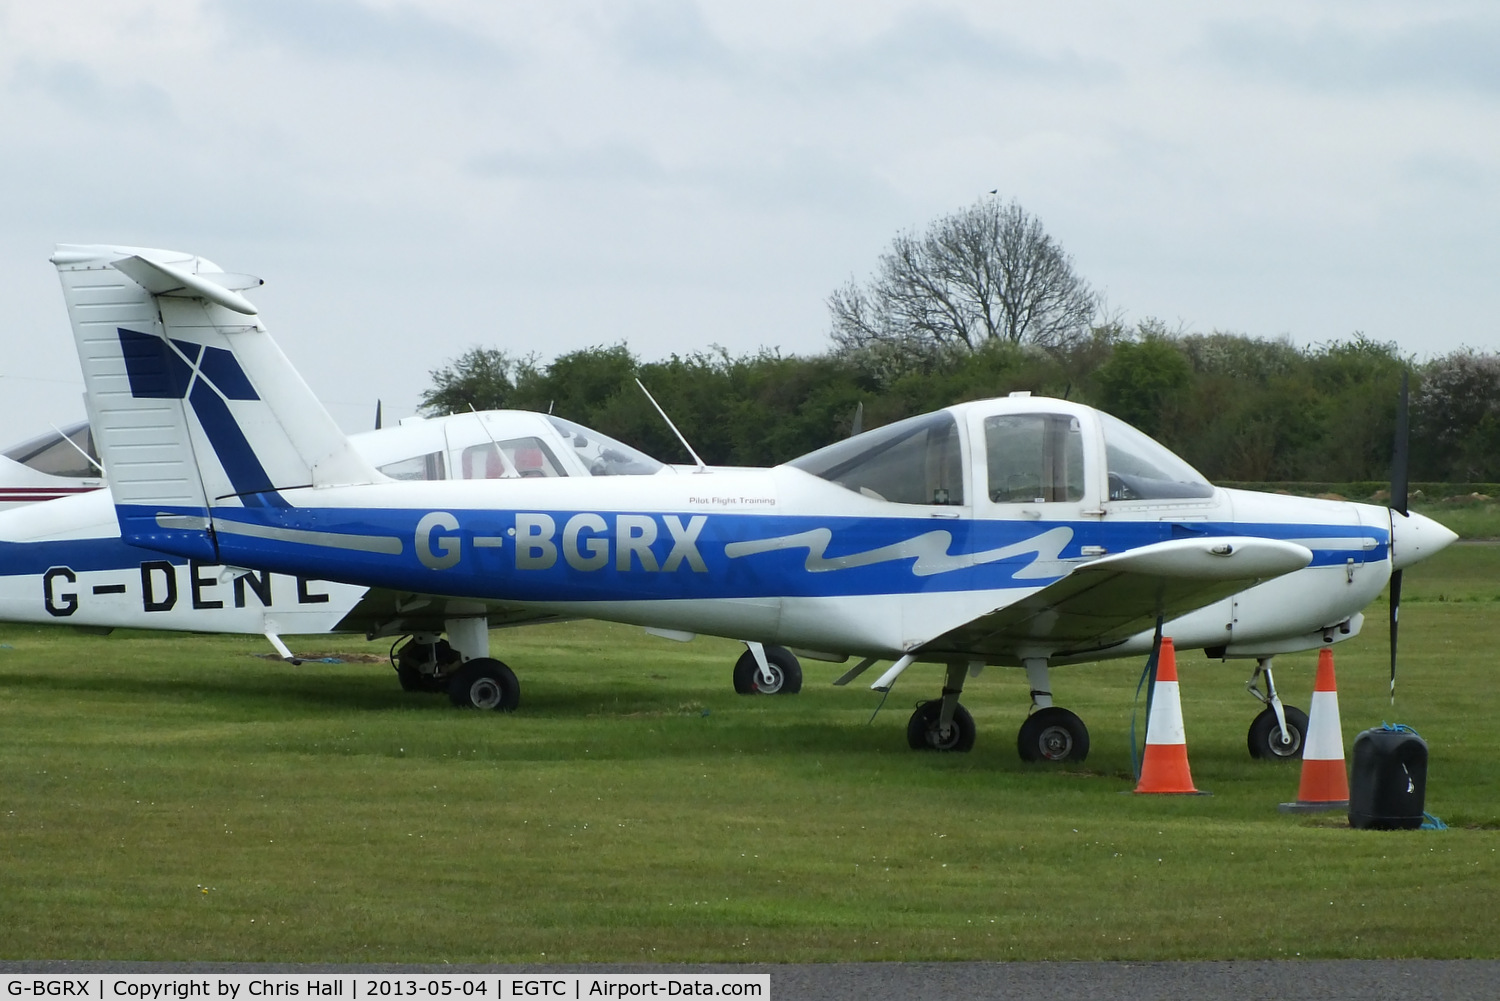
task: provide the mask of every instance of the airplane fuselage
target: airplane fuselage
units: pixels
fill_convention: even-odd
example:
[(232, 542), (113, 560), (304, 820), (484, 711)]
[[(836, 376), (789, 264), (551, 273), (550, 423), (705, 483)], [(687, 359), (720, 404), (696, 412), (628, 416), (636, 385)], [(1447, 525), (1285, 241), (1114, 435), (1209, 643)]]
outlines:
[[(1174, 539), (1252, 536), (1298, 543), (1314, 553), (1309, 566), (1185, 615), (1171, 625), (1178, 647), (1199, 647), (1247, 656), (1308, 648), (1358, 632), (1360, 609), (1382, 590), (1391, 572), (1389, 514), (1381, 507), (1216, 489), (1203, 499), (1107, 503), (1091, 516), (1055, 519), (1018, 511), (1003, 517), (980, 518), (960, 506), (917, 506), (893, 515), (893, 504), (861, 496), (790, 466), (764, 470), (614, 480), (602, 491), (598, 481), (551, 480), (390, 484), (286, 490), (275, 503), (213, 508), (215, 560), (405, 591), (499, 600), (560, 614), (599, 618), (838, 653), (891, 658), (970, 620), (1019, 600), (1099, 557)], [(1149, 632), (1106, 650), (1038, 650), (1058, 661), (1137, 653), (1150, 641)], [(139, 520), (173, 524), (156, 508), (139, 510)], [(183, 531), (183, 551), (203, 546), (203, 534)], [(159, 544), (169, 546), (176, 531), (158, 528)]]

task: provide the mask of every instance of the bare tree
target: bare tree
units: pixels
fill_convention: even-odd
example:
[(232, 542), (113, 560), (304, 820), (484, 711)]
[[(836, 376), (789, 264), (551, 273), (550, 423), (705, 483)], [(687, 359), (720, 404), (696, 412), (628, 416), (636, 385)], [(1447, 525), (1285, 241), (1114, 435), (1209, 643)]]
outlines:
[(852, 279), (828, 298), (835, 343), (844, 350), (882, 347), (975, 349), (992, 340), (1053, 346), (1063, 344), (1086, 332), (1096, 310), (1096, 295), (1074, 271), (1071, 259), (1043, 230), (1040, 222), (1014, 201), (1004, 203), (992, 197), (933, 222), (922, 236), (900, 233), (880, 259), (876, 275), (863, 287)]

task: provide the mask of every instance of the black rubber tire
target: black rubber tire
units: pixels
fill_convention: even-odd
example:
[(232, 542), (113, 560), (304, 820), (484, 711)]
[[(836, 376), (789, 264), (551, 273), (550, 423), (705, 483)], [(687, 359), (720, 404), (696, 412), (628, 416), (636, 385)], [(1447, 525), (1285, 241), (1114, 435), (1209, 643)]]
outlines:
[(788, 695), (799, 693), (802, 686), (802, 669), (796, 656), (783, 646), (766, 645), (765, 650), (768, 665), (776, 679), (776, 683), (767, 686), (760, 677), (759, 666), (748, 648), (735, 663), (733, 674), (733, 683), (736, 692), (741, 695), (770, 694)]
[(911, 749), (944, 752), (967, 752), (972, 749), (976, 735), (976, 725), (970, 712), (960, 704), (955, 707), (951, 729), (945, 740), (939, 732), (938, 725), (942, 704), (940, 698), (919, 703), (908, 722), (907, 733), (908, 744)]
[[(413, 639), (402, 646), (395, 654), (395, 667), (402, 689), (406, 691), (435, 693), (448, 691), (451, 675), (447, 672), (458, 669), (459, 655), (446, 640), (439, 639), (433, 644), (422, 644)], [(435, 658), (438, 673), (421, 670), (432, 665)]]
[(1055, 706), (1040, 708), (1030, 715), (1020, 727), (1017, 740), (1018, 753), (1023, 761), (1056, 763), (1069, 762), (1078, 763), (1085, 760), (1090, 748), (1089, 733), (1083, 721), (1071, 711)]
[(478, 658), (468, 662), (451, 679), (448, 689), (450, 699), (456, 707), (509, 712), (514, 711), (519, 704), (520, 688), (517, 678), (506, 664), (491, 658)]
[(1308, 730), (1308, 717), (1303, 711), (1293, 706), (1283, 705), (1283, 710), (1291, 743), (1289, 747), (1282, 744), (1280, 731), (1274, 710), (1267, 707), (1252, 721), (1247, 734), (1247, 745), (1251, 757), (1260, 760), (1293, 761), (1301, 759)]

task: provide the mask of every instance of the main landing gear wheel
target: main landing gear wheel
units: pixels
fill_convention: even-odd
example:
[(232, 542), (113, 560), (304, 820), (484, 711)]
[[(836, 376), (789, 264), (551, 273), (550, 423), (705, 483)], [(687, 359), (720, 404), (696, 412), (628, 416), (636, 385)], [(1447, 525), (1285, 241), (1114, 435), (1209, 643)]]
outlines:
[(395, 668), (402, 690), (410, 692), (443, 692), (448, 690), (449, 679), (445, 672), (458, 661), (459, 655), (446, 640), (439, 639), (434, 643), (419, 643), (413, 638), (394, 653)]
[(753, 654), (747, 649), (736, 662), (733, 673), (734, 690), (741, 695), (762, 694), (797, 694), (802, 686), (802, 672), (799, 660), (785, 647), (768, 645), (764, 647), (768, 666), (774, 679), (768, 684), (760, 675), (759, 666)]
[(1032, 713), (1021, 726), (1018, 735), (1018, 754), (1025, 761), (1066, 762), (1081, 762), (1086, 759), (1090, 745), (1089, 733), (1082, 720), (1069, 710), (1054, 706), (1049, 706)]
[(1274, 710), (1268, 707), (1255, 718), (1248, 730), (1247, 742), (1250, 755), (1254, 758), (1265, 760), (1295, 760), (1301, 758), (1308, 728), (1308, 717), (1301, 709), (1284, 705), (1283, 710), (1285, 716), (1288, 741), (1284, 742)]
[(940, 731), (939, 724), (942, 700), (931, 700), (919, 704), (909, 720), (907, 731), (908, 744), (912, 750), (923, 750), (967, 752), (973, 748), (976, 732), (975, 723), (969, 711), (960, 705), (955, 706), (952, 723), (946, 735)]
[(506, 664), (490, 658), (478, 658), (468, 662), (450, 681), (448, 691), (451, 700), (456, 707), (507, 712), (515, 710), (519, 704), (520, 688), (517, 678)]

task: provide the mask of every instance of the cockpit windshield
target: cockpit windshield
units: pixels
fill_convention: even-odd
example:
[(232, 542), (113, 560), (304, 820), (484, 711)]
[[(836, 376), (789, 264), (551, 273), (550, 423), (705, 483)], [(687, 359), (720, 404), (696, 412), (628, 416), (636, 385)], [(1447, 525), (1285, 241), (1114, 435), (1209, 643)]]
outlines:
[(1109, 499), (1113, 501), (1168, 498), (1202, 498), (1214, 495), (1214, 487), (1189, 464), (1139, 430), (1101, 411), (1099, 415), (1105, 439), (1109, 487)]
[(910, 418), (825, 447), (787, 463), (793, 466), (866, 496), (897, 503), (932, 505), (964, 505), (963, 473), (958, 426), (952, 415), (944, 411)]
[(45, 474), (64, 477), (85, 478), (102, 476), (98, 456), (88, 423), (84, 421), (66, 426), (59, 431), (50, 431), (6, 450), (4, 454), (7, 458)]
[(593, 476), (624, 475), (652, 475), (664, 469), (664, 464), (640, 451), (591, 429), (559, 417), (548, 415), (547, 419), (572, 446)]

